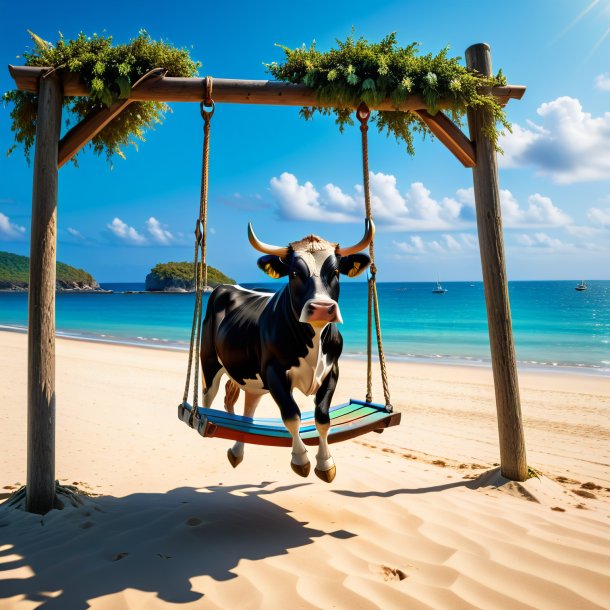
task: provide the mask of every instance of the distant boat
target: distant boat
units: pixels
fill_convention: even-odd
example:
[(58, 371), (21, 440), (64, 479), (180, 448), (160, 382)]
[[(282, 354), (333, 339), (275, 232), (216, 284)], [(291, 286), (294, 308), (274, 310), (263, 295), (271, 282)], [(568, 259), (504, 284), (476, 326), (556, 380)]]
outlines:
[(588, 289), (588, 287), (585, 281), (583, 279), (575, 288), (575, 290), (580, 291), (584, 291)]
[(432, 291), (432, 293), (439, 294), (443, 294), (447, 292), (447, 289), (443, 288), (439, 281), (436, 282), (436, 286)]

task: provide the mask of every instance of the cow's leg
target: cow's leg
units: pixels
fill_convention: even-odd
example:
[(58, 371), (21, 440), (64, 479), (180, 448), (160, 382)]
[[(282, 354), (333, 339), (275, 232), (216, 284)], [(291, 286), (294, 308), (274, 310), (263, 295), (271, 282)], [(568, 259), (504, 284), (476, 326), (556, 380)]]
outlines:
[(215, 363), (211, 362), (203, 365), (203, 370), (205, 387), (203, 391), (203, 406), (206, 408), (210, 408), (218, 392), (221, 378), (226, 369), (217, 361)]
[[(244, 392), (245, 396), (244, 416), (253, 418), (257, 407), (262, 397), (262, 394), (253, 394), (248, 392)], [(228, 449), (227, 456), (231, 464), (234, 468), (243, 461), (244, 453), (244, 442), (236, 442), (233, 447)]]
[(329, 409), (338, 379), (338, 363), (335, 362), (334, 366), (325, 379), (316, 394), (315, 420), (319, 438), (319, 445), (316, 460), (315, 474), (322, 480), (329, 483), (334, 480), (336, 473), (336, 467), (333, 459), (331, 455), (328, 443), (328, 434), (330, 426)]
[(225, 385), (225, 393), (224, 404), (225, 410), (229, 413), (234, 414), (234, 407), (236, 403), (239, 398), (240, 389), (238, 385), (230, 378)]
[(293, 471), (303, 477), (307, 477), (310, 471), (310, 463), (307, 454), (307, 449), (300, 436), (300, 431), (301, 415), (300, 410), (293, 397), (286, 373), (278, 364), (267, 366), (266, 373), (266, 381), (272, 396), (280, 409), (282, 419), (284, 424), (292, 436), (292, 452), (291, 467)]

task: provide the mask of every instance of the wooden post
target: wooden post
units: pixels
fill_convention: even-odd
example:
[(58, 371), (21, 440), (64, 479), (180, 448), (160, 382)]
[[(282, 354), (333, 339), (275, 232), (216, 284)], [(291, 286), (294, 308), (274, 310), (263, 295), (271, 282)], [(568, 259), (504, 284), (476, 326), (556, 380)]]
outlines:
[[(475, 144), (477, 164), (473, 171), (477, 224), (487, 312), (497, 411), (502, 475), (512, 480), (523, 481), (527, 478), (527, 465), (514, 346), (503, 240), (497, 161), (493, 144), (483, 134), (483, 126), (492, 119), (487, 112), (479, 110), (468, 110), (468, 119), (471, 139)], [(492, 68), (490, 47), (486, 44), (476, 44), (466, 50), (466, 65), (486, 76), (492, 76)]]
[(53, 73), (40, 80), (36, 134), (36, 147), (34, 160), (28, 308), (28, 424), (26, 510), (33, 513), (44, 514), (53, 508), (55, 497), (55, 301), (56, 279), (56, 236), (58, 181), (58, 169), (57, 164), (63, 94), (60, 80)]

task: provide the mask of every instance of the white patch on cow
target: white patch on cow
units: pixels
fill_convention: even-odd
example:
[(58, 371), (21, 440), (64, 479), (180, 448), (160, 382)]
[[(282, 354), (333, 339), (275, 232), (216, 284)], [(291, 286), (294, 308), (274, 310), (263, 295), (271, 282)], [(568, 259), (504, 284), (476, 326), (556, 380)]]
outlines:
[(320, 277), (320, 271), (325, 261), (333, 252), (329, 250), (320, 250), (315, 252), (303, 251), (297, 252), (299, 258), (305, 262), (312, 277)]
[(233, 288), (235, 288), (241, 291), (245, 292), (259, 296), (263, 296), (269, 298), (274, 297), (274, 293), (258, 291), (252, 289), (246, 288), (236, 284), (237, 285), (233, 285)]
[(259, 373), (257, 373), (255, 379), (244, 379), (244, 383), (241, 383), (231, 377), (232, 380), (243, 390), (248, 392), (252, 394), (261, 395), (267, 393), (268, 389), (264, 389), (264, 384)]
[[(206, 408), (210, 408), (218, 392), (220, 381), (222, 376), (226, 371), (223, 367), (216, 373), (209, 388), (204, 387), (203, 394), (203, 406)], [(203, 379), (203, 383), (205, 386), (205, 379)]]
[(315, 394), (330, 371), (332, 367), (332, 361), (330, 357), (321, 350), (321, 335), (324, 328), (315, 328), (315, 334), (313, 338), (313, 347), (309, 349), (305, 357), (300, 357), (298, 365), (291, 367), (287, 373), (288, 378), (292, 387), (300, 390), (303, 394), (307, 396)]

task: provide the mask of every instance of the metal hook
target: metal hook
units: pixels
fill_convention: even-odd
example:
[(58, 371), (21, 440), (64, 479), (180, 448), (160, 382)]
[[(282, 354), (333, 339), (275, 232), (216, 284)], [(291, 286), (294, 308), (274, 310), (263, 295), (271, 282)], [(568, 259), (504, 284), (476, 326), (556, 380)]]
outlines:
[(200, 104), (200, 108), (201, 114), (204, 120), (209, 120), (213, 116), (215, 108), (215, 104), (212, 97), (213, 85), (213, 79), (211, 76), (207, 76), (204, 80), (205, 93), (204, 100)]

